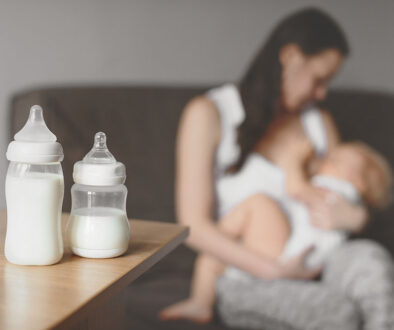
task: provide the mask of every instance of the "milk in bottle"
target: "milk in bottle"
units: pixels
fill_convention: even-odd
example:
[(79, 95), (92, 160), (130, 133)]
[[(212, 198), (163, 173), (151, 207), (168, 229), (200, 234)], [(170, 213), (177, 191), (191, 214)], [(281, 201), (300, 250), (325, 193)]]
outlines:
[(130, 232), (129, 224), (126, 212), (126, 203), (127, 189), (124, 185), (126, 174), (124, 165), (116, 160), (107, 147), (105, 134), (100, 132), (95, 135), (93, 148), (83, 159), (74, 165), (73, 177), (75, 182), (71, 190), (72, 200), (72, 209), (66, 231), (67, 240), (74, 254), (84, 257), (93, 258), (109, 258), (118, 256), (126, 252), (129, 246)]
[(63, 158), (63, 149), (44, 122), (41, 106), (33, 106), (30, 110), (30, 114), (27, 122), (20, 132), (16, 134), (7, 151), (7, 157), (10, 162), (6, 178), (7, 228), (5, 244), (5, 255), (8, 261), (20, 265), (48, 265), (56, 263), (63, 257), (63, 245), (61, 231), (61, 215), (64, 187), (62, 170), (60, 162)]

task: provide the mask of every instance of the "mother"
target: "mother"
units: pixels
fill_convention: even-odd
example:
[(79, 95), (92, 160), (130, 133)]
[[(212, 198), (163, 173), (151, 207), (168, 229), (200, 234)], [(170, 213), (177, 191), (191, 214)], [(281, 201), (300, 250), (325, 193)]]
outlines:
[[(383, 329), (390, 321), (388, 312), (391, 308), (385, 297), (392, 286), (374, 294), (372, 303), (368, 285), (359, 290), (348, 284), (351, 278), (357, 280), (356, 271), (366, 274), (366, 281), (383, 281), (391, 284), (391, 263), (383, 249), (369, 242), (353, 243), (342, 249), (327, 268), (323, 277), (325, 282), (274, 281), (270, 282), (256, 279), (269, 280), (283, 278), (307, 279), (316, 276), (316, 271), (306, 270), (302, 264), (303, 255), (284, 264), (280, 265), (250, 251), (218, 229), (215, 218), (253, 194), (253, 182), (238, 182), (238, 187), (229, 194), (228, 190), (220, 185), (221, 179), (240, 171), (262, 136), (264, 142), (258, 146), (266, 158), (268, 167), (272, 164), (279, 166), (286, 174), (286, 183), (277, 181), (272, 182), (270, 173), (266, 174), (266, 186), (261, 189), (274, 196), (283, 191), (285, 183), (288, 191), (293, 192), (306, 181), (305, 164), (307, 160), (297, 156), (298, 144), (307, 136), (315, 147), (316, 156), (323, 154), (338, 142), (338, 136), (334, 122), (328, 112), (320, 110), (308, 110), (314, 102), (324, 99), (328, 82), (337, 71), (348, 52), (348, 45), (341, 29), (330, 17), (316, 9), (306, 9), (289, 16), (277, 26), (253, 62), (238, 86), (228, 85), (210, 92), (191, 101), (185, 109), (180, 123), (177, 148), (177, 215), (180, 222), (191, 227), (191, 234), (187, 242), (191, 246), (245, 272), (245, 277), (224, 278), (219, 281), (219, 307), (224, 321), (230, 325), (249, 327), (271, 324), (275, 327), (285, 324), (290, 324), (301, 329), (356, 328), (361, 320), (357, 314), (360, 309), (366, 328)], [(345, 223), (353, 229), (362, 228), (367, 218), (367, 211), (361, 206), (355, 207), (337, 196), (334, 203), (326, 204), (324, 193), (314, 196), (311, 215), (315, 222)], [(368, 257), (377, 265), (376, 271), (365, 272), (362, 268)], [(363, 262), (347, 262), (346, 257), (363, 256)], [(244, 310), (236, 299), (243, 300), (248, 309)], [(331, 309), (337, 314), (333, 317), (327, 311)], [(262, 302), (247, 305), (247, 301)], [(341, 295), (333, 288), (343, 291)]]

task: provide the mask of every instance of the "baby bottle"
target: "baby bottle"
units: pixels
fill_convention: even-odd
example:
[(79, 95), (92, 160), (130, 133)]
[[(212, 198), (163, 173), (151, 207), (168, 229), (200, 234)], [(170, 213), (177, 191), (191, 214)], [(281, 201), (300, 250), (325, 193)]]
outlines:
[(74, 164), (73, 176), (75, 183), (71, 188), (72, 200), (72, 208), (66, 232), (68, 242), (73, 253), (80, 256), (90, 258), (109, 258), (121, 255), (129, 248), (130, 230), (126, 210), (126, 203), (127, 189), (124, 185), (126, 174), (124, 165), (116, 160), (107, 147), (105, 134), (100, 132), (95, 135), (93, 148), (82, 160)]
[(31, 107), (29, 117), (24, 127), (14, 136), (14, 140), (9, 144), (6, 156), (10, 162), (6, 178), (7, 229), (5, 243), (5, 256), (9, 262), (21, 265), (50, 265), (58, 262), (63, 257), (63, 247), (61, 227), (61, 214), (64, 190), (63, 175), (60, 163), (63, 159), (63, 151), (61, 145), (56, 141), (56, 137), (47, 127), (44, 120), (42, 108), (36, 105)]

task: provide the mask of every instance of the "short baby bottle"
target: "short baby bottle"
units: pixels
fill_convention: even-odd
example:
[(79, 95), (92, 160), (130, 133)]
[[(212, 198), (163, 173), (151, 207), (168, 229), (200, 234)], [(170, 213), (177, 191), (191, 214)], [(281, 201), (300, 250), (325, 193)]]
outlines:
[(14, 140), (9, 144), (6, 156), (10, 162), (6, 178), (7, 229), (5, 243), (5, 256), (9, 262), (21, 265), (50, 265), (58, 262), (63, 257), (63, 250), (61, 216), (64, 188), (62, 168), (60, 163), (63, 159), (63, 151), (61, 145), (56, 140), (56, 136), (47, 128), (43, 116), (43, 109), (36, 105), (31, 108), (29, 117), (24, 127), (14, 136)]
[(90, 258), (109, 258), (121, 255), (129, 248), (130, 230), (126, 210), (127, 189), (124, 184), (126, 176), (125, 166), (116, 160), (107, 147), (105, 134), (100, 132), (95, 135), (93, 148), (82, 160), (74, 164), (73, 176), (75, 183), (71, 188), (72, 200), (72, 208), (66, 232), (68, 242), (73, 253), (80, 256)]

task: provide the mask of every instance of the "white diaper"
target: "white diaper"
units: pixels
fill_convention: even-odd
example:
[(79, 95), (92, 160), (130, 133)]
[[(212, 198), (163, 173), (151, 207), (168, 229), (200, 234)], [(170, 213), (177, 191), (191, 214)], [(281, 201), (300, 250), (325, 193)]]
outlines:
[(259, 154), (255, 153), (251, 153), (248, 157), (243, 167), (237, 173), (224, 175), (216, 181), (216, 193), (218, 200), (218, 214), (219, 218), (226, 214), (234, 207), (242, 202), (246, 199), (258, 193), (263, 193), (276, 200), (280, 200), (286, 195), (284, 182), (285, 178), (283, 171), (277, 166), (272, 163)]
[[(316, 227), (311, 224), (309, 214), (305, 205), (291, 198), (288, 197), (281, 200), (280, 204), (285, 212), (287, 213), (291, 228), (291, 235), (288, 240), (284, 250), (280, 258), (282, 262), (298, 255), (310, 246), (314, 246), (315, 249), (309, 254), (305, 261), (306, 267), (313, 268), (323, 265), (328, 256), (347, 238), (347, 232), (340, 230), (323, 230)], [(346, 181), (327, 176), (316, 176), (312, 178), (312, 184), (318, 187), (324, 188), (339, 194), (350, 202), (355, 203), (361, 203), (360, 195), (353, 185)]]

